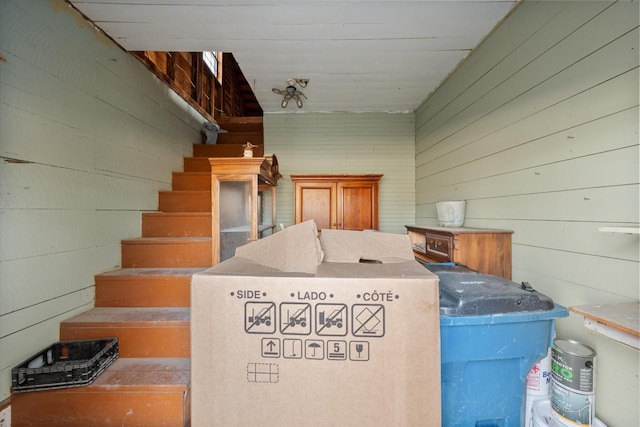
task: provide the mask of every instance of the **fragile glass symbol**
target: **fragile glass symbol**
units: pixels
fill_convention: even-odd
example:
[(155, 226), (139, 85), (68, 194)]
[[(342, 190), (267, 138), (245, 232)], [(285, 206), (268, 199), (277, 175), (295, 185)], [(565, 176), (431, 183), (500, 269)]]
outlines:
[(349, 351), (350, 360), (355, 361), (369, 361), (369, 343), (366, 341), (351, 341), (350, 344), (350, 353)]

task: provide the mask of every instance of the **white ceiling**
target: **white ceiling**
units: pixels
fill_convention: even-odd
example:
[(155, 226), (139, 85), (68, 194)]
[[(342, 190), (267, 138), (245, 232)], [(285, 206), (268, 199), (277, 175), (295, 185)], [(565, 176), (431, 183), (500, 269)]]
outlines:
[[(220, 51), (233, 53), (265, 112), (403, 112), (415, 110), (424, 100), (518, 2), (511, 0), (426, 1), (282, 0), (68, 0), (79, 10), (126, 50), (187, 51)], [(301, 91), (308, 97), (301, 111), (292, 102), (284, 111), (280, 106), (281, 97), (271, 91), (273, 87), (284, 89), (288, 78), (309, 78), (309, 85)]]

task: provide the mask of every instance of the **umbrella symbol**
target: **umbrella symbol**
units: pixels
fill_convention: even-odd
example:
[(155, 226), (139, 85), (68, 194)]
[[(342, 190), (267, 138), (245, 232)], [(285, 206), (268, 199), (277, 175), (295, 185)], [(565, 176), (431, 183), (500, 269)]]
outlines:
[(312, 352), (312, 357), (315, 357), (316, 355), (315, 353), (317, 348), (321, 348), (321, 345), (316, 342), (313, 342), (309, 344), (308, 347), (313, 349)]

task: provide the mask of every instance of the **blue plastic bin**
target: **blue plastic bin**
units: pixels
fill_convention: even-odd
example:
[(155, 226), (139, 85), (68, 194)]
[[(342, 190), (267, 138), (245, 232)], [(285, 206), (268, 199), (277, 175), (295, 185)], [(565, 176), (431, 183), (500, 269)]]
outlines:
[(555, 319), (568, 316), (568, 310), (526, 285), (520, 285), (500, 277), (480, 274), (469, 270), (464, 271), (458, 266), (445, 267), (425, 264), (428, 268), (440, 277), (440, 302), (442, 423), (443, 427), (521, 427), (525, 419), (526, 376), (537, 361), (546, 356), (554, 336)]

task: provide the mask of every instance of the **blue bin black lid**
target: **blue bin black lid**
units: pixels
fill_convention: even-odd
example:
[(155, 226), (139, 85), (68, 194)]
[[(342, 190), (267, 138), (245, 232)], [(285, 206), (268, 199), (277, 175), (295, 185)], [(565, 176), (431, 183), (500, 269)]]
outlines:
[(503, 314), (548, 310), (554, 309), (554, 303), (549, 297), (536, 291), (525, 283), (521, 285), (507, 279), (497, 276), (478, 273), (463, 266), (452, 264), (424, 264), (427, 268), (439, 277), (440, 305), (440, 314), (447, 316), (469, 316)]

